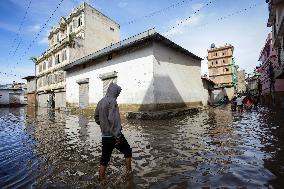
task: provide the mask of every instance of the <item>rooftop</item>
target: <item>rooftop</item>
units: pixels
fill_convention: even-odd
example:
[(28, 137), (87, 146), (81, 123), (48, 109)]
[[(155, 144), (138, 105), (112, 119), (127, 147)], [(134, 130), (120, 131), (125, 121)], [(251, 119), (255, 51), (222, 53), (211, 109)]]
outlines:
[(165, 44), (169, 47), (177, 50), (196, 59), (200, 60), (204, 60), (203, 59), (196, 55), (183, 48), (162, 35), (155, 31), (155, 29), (151, 29), (146, 31), (116, 43), (109, 46), (77, 60), (67, 65), (62, 69), (67, 70), (68, 70), (74, 67), (88, 62), (99, 58), (107, 55), (113, 52), (118, 52), (128, 47), (130, 47), (142, 42), (142, 43), (151, 40), (159, 41)]
[(230, 44), (226, 44), (226, 45), (220, 47), (216, 47), (208, 49), (208, 52), (221, 51), (219, 50), (227, 49), (231, 48), (234, 49), (234, 46)]

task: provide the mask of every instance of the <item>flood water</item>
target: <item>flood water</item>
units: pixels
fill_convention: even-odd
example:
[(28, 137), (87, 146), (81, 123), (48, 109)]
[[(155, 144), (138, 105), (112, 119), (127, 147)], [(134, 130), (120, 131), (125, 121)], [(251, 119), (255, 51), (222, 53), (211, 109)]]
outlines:
[[(227, 108), (217, 108), (202, 111), (196, 114), (160, 121), (151, 121), (123, 120), (123, 132), (133, 150), (133, 175), (127, 179), (122, 178), (124, 167), (123, 156), (118, 151), (114, 151), (107, 173), (109, 182), (106, 188), (250, 188), (284, 188), (284, 114), (280, 112), (273, 112), (265, 108), (260, 108), (256, 111), (241, 113), (243, 114), (233, 113)], [(97, 171), (100, 159), (101, 147), (100, 129), (93, 119), (80, 115), (73, 115), (65, 113), (48, 111), (44, 108), (37, 111), (27, 108), (7, 109), (0, 109), (0, 188), (71, 188), (99, 188)]]

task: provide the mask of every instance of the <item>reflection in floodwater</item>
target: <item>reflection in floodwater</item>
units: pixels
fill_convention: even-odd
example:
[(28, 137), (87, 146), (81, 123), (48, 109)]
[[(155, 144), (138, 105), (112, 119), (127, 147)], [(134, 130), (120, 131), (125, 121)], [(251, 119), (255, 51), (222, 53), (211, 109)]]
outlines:
[[(121, 176), (124, 169), (123, 155), (118, 152), (114, 151), (108, 170), (109, 186), (117, 188), (200, 188), (204, 187), (219, 188), (225, 187), (234, 188), (240, 187), (253, 188), (284, 188), (284, 118), (280, 113), (272, 112), (262, 107), (257, 111), (240, 114), (231, 113), (227, 108), (219, 108), (202, 111), (196, 114), (167, 120), (155, 121), (123, 120), (123, 132), (133, 149), (133, 176), (126, 181)], [(82, 115), (74, 115), (42, 109), (37, 110), (26, 108), (18, 108), (14, 109), (0, 109), (0, 188), (17, 188), (33, 187), (38, 188), (61, 187), (98, 188), (97, 172), (101, 151), (100, 127), (93, 120)]]

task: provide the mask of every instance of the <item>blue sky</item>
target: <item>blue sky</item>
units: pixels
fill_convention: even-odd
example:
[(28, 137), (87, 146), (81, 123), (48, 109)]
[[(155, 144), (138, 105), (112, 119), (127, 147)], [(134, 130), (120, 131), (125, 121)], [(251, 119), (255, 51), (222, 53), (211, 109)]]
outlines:
[[(214, 43), (219, 46), (229, 43), (235, 46), (235, 51), (234, 55), (237, 64), (249, 73), (259, 64), (258, 59), (259, 54), (264, 44), (267, 35), (271, 29), (266, 27), (268, 15), (268, 9), (265, 0), (213, 0), (207, 7), (206, 4), (211, 0), (111, 0), (88, 0), (87, 2), (97, 9), (121, 24), (121, 39), (127, 38), (150, 28), (155, 27), (157, 31), (165, 35), (172, 40), (190, 51), (201, 57), (205, 57), (210, 44)], [(21, 81), (20, 76), (34, 75), (34, 65), (29, 59), (33, 56), (37, 56), (47, 49), (47, 34), (51, 26), (56, 25), (60, 17), (68, 15), (72, 8), (79, 5), (83, 1), (79, 0), (63, 0), (62, 4), (55, 13), (50, 20), (47, 27), (42, 31), (36, 40), (34, 39), (44, 24), (58, 4), (61, 0), (1, 0), (0, 5), (0, 63), (1, 67), (0, 72), (4, 72), (11, 74), (9, 75), (0, 74), (0, 84), (10, 83), (13, 81)], [(179, 5), (161, 12), (150, 17), (144, 17), (144, 16), (156, 11), (166, 8), (181, 1)], [(202, 73), (207, 72), (207, 62), (205, 59), (202, 63)], [(182, 21), (184, 22), (174, 29), (168, 31), (171, 27), (175, 26)], [(226, 17), (241, 10), (245, 12)], [(23, 21), (29, 2), (30, 6), (25, 17)], [(203, 8), (196, 14), (193, 13), (200, 8)], [(132, 20), (136, 21), (131, 24), (127, 23)], [(183, 20), (188, 17), (192, 17), (186, 21)], [(248, 7), (258, 5), (250, 9)]]

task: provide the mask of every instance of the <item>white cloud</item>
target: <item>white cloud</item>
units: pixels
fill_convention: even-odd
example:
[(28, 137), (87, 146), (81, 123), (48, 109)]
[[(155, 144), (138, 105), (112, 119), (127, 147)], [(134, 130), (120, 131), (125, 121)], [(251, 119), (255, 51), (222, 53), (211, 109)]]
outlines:
[(47, 37), (43, 37), (42, 39), (37, 42), (40, 44), (42, 44), (47, 45), (48, 43), (48, 38)]
[(46, 29), (45, 33), (44, 34), (38, 42), (38, 44), (43, 45), (48, 45), (48, 36), (50, 32), (50, 29)]
[(204, 7), (205, 5), (202, 3), (199, 3), (191, 5), (191, 8), (195, 11), (196, 11)]
[[(202, 20), (203, 20), (205, 16), (202, 14), (198, 14), (200, 15), (193, 14), (190, 18), (186, 20), (184, 19), (179, 19), (174, 22), (174, 24), (170, 24), (171, 26), (175, 26), (176, 27), (170, 30), (165, 33), (164, 34), (164, 35), (169, 36), (173, 36), (183, 34), (189, 29), (192, 29), (199, 25)], [(172, 21), (169, 22), (172, 23)]]
[(38, 32), (39, 31), (41, 27), (40, 28), (40, 24), (36, 24), (28, 27), (28, 31), (33, 32)]

